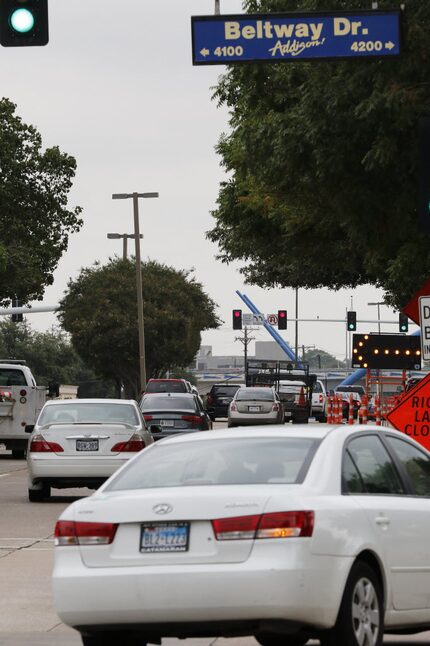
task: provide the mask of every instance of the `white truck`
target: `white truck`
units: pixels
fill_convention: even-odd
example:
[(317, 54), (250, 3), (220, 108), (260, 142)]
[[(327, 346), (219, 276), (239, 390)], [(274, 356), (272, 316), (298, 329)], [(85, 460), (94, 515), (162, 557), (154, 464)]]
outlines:
[(39, 413), (47, 398), (47, 391), (46, 387), (37, 386), (30, 369), (26, 366), (24, 361), (0, 360), (0, 444), (4, 444), (7, 450), (11, 450), (14, 458), (21, 458), (25, 457), (28, 440), (28, 434), (25, 430), (27, 425), (34, 425)]

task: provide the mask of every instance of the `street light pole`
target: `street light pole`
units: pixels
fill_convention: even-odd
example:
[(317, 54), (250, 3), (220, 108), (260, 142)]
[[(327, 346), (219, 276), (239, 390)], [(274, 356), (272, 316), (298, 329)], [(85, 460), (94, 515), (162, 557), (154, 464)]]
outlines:
[(377, 310), (378, 328), (378, 334), (382, 333), (381, 332), (380, 313), (380, 306), (385, 304), (383, 303), (385, 302), (372, 302), (368, 303), (368, 306), (377, 306)]
[[(122, 239), (123, 241), (123, 261), (127, 260), (127, 240), (130, 239), (134, 239), (136, 235), (132, 234), (107, 233), (107, 238), (110, 239)], [(142, 239), (144, 235), (140, 234), (140, 239)]]
[(111, 199), (133, 199), (134, 230), (135, 246), (136, 270), (136, 285), (137, 297), (138, 319), (139, 347), (140, 391), (144, 390), (146, 383), (145, 341), (144, 330), (143, 297), (142, 273), (140, 247), (139, 217), (138, 198), (158, 198), (158, 192), (146, 193), (139, 193), (135, 192), (130, 194), (113, 194)]

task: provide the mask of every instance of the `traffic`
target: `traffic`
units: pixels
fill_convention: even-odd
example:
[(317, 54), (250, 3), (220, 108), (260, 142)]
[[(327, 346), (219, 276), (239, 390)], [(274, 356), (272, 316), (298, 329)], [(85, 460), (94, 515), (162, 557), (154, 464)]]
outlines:
[[(65, 488), (78, 494), (76, 501), (65, 507), (51, 531), (55, 542), (51, 601), (61, 621), (79, 634), (83, 645), (160, 643), (163, 638), (254, 638), (263, 646), (302, 646), (319, 642), (323, 646), (379, 646), (387, 634), (412, 634), (429, 629), (427, 546), (430, 491), (430, 454), (418, 443), (390, 427), (324, 423), (331, 397), (322, 380), (309, 376), (310, 415), (305, 425), (292, 422), (288, 408), (308, 390), (302, 373), (289, 364), (290, 381), (283, 379), (282, 366), (250, 364), (250, 380), (267, 384), (217, 383), (204, 396), (196, 395), (190, 383), (179, 379), (152, 379), (138, 400), (48, 398), (33, 425), (26, 425), (28, 501), (45, 505)], [(350, 390), (339, 386), (339, 401)], [(366, 397), (358, 385), (353, 391), (357, 397)], [(213, 429), (217, 415), (224, 416)]]

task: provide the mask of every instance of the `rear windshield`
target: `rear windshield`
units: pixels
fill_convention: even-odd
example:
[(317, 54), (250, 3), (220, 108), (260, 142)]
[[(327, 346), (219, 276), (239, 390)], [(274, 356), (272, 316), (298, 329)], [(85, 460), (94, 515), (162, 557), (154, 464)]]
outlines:
[(157, 393), (178, 392), (180, 393), (187, 392), (187, 389), (185, 383), (180, 381), (151, 381), (147, 384), (145, 392), (148, 393)]
[(319, 442), (313, 438), (272, 438), (236, 438), (177, 443), (164, 442), (143, 453), (112, 480), (105, 490), (109, 491), (201, 485), (264, 484), (297, 484), (303, 481)]
[(237, 401), (269, 401), (274, 399), (274, 395), (271, 389), (248, 388), (250, 389), (242, 389), (237, 393), (236, 398)]
[(193, 396), (185, 397), (165, 397), (161, 395), (154, 395), (152, 396), (144, 396), (140, 406), (142, 411), (155, 410), (196, 410), (196, 404)]
[(235, 393), (240, 387), (239, 385), (227, 385), (225, 386), (214, 386), (212, 390), (212, 393), (218, 396), (233, 396)]
[(0, 371), (0, 386), (23, 386), (28, 385), (23, 371), (16, 369), (8, 369), (2, 368)]
[(71, 402), (66, 404), (50, 405), (45, 407), (42, 412), (38, 421), (38, 425), (54, 424), (81, 423), (124, 423), (132, 425), (139, 425), (140, 423), (137, 412), (133, 405), (129, 404), (97, 403), (85, 403), (79, 404)]

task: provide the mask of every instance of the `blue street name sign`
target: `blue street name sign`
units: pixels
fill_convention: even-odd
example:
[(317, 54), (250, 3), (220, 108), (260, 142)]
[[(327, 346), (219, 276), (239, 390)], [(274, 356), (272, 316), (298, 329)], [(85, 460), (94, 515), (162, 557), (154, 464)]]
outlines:
[(192, 17), (192, 31), (193, 65), (229, 64), (243, 62), (274, 62), (350, 58), (391, 57), (400, 55), (400, 11), (368, 11), (362, 12), (295, 14), (252, 14), (205, 16)]

